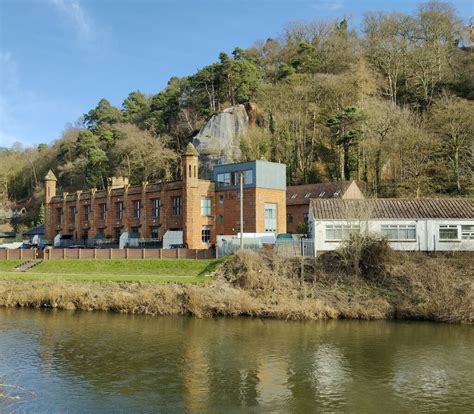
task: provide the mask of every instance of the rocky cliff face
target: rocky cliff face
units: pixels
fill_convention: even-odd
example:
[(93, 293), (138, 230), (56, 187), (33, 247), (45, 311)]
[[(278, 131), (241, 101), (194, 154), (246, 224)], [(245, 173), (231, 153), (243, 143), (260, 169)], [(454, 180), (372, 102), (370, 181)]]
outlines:
[(240, 138), (247, 133), (249, 126), (249, 117), (244, 105), (238, 105), (226, 109), (221, 113), (212, 116), (208, 122), (203, 126), (198, 134), (193, 139), (193, 143), (199, 152), (203, 160), (208, 160), (215, 163), (221, 163), (232, 162), (238, 160), (240, 156)]

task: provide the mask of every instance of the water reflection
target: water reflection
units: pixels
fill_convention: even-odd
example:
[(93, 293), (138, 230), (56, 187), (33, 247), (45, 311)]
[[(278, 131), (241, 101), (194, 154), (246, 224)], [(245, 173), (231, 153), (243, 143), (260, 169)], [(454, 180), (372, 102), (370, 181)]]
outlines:
[(473, 356), (474, 331), (471, 327), (420, 323), (352, 322), (338, 321), (314, 323), (294, 323), (241, 319), (199, 320), (188, 318), (153, 318), (95, 313), (48, 312), (4, 309), (0, 311), (0, 382), (15, 388), (14, 396), (21, 399), (0, 399), (0, 411), (31, 412), (188, 412), (192, 413), (275, 412), (434, 412), (452, 407), (461, 413), (474, 405)]

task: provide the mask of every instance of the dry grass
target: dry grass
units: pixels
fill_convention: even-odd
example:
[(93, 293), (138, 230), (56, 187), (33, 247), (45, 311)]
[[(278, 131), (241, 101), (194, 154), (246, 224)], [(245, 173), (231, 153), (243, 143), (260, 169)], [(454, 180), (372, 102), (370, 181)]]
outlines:
[(474, 323), (474, 304), (473, 255), (432, 257), (420, 254), (395, 254), (383, 271), (383, 277), (366, 278), (343, 271), (337, 266), (332, 270), (313, 259), (288, 259), (269, 254), (261, 255), (250, 252), (242, 252), (226, 261), (218, 268), (215, 280), (205, 285), (170, 283), (166, 284), (61, 281), (0, 281), (0, 305), (94, 311), (95, 310), (155, 315), (193, 315), (199, 317), (232, 316), (247, 316), (299, 320), (339, 318), (366, 319), (401, 318)]

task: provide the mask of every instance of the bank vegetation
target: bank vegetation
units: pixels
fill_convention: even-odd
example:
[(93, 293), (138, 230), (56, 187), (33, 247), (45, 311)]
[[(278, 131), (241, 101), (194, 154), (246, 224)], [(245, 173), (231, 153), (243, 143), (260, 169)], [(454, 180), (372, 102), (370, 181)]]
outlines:
[(286, 258), (269, 253), (259, 254), (248, 251), (240, 252), (221, 264), (214, 272), (213, 280), (204, 284), (130, 282), (42, 281), (0, 280), (0, 306), (63, 309), (67, 310), (100, 311), (153, 315), (188, 315), (198, 317), (233, 317), (240, 316), (294, 320), (343, 319), (405, 319), (474, 323), (474, 263), (472, 253), (455, 253), (433, 256), (419, 253), (403, 253), (390, 251), (382, 241), (361, 241), (348, 244), (343, 250), (318, 258)]

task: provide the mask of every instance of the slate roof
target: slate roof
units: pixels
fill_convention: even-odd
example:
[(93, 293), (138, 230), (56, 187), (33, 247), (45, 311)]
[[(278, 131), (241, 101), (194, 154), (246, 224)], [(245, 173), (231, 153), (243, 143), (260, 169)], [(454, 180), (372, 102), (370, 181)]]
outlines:
[(25, 236), (29, 236), (42, 235), (46, 234), (44, 232), (44, 224), (42, 224), (40, 225), (35, 227), (28, 230), (28, 231), (22, 234)]
[(449, 219), (474, 219), (474, 199), (370, 199), (354, 200), (332, 199), (311, 199), (311, 207), (314, 218), (322, 220), (355, 219), (436, 219), (440, 218)]
[(287, 205), (300, 205), (309, 204), (311, 198), (341, 198), (351, 183), (351, 181), (340, 181), (338, 182), (332, 182), (312, 184), (289, 186), (287, 188), (286, 197)]

